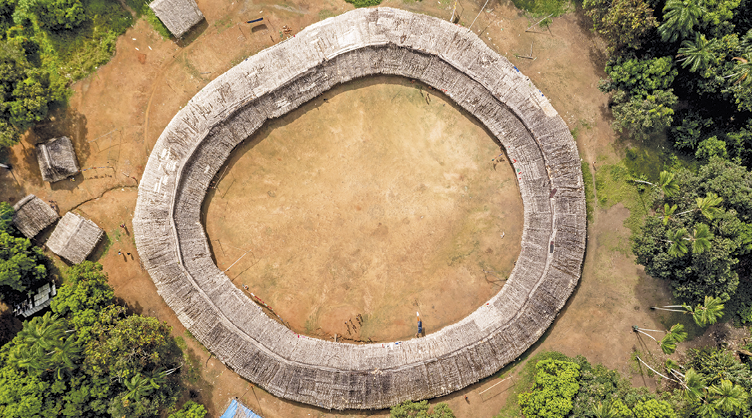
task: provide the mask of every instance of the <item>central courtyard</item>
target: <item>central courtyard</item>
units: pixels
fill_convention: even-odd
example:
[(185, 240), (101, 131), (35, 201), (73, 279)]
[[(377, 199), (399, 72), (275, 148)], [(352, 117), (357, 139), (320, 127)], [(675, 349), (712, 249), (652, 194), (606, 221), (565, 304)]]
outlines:
[(389, 342), (416, 337), (416, 312), (420, 312), (427, 335), (464, 318), (499, 292), (519, 256), (523, 219), (522, 201), (512, 167), (494, 139), (473, 116), (459, 108), (442, 94), (421, 83), (400, 77), (379, 76), (357, 80), (337, 87), (279, 119), (270, 121), (238, 147), (218, 173), (204, 203), (204, 221), (215, 261), (237, 286), (265, 301), (293, 331), (321, 339), (356, 342)]

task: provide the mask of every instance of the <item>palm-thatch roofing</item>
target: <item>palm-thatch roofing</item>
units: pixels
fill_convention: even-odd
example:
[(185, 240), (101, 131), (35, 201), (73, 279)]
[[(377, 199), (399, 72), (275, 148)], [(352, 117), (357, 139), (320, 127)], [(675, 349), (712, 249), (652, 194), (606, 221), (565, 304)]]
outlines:
[[(543, 93), (509, 61), (489, 48), (471, 31), (436, 18), (388, 8), (358, 9), (314, 24), (284, 42), (256, 54), (207, 84), (170, 122), (154, 146), (141, 180), (133, 225), (139, 255), (162, 297), (192, 334), (229, 367), (276, 396), (331, 409), (381, 409), (409, 399), (416, 400), (446, 395), (487, 377), (518, 357), (540, 338), (562, 308), (579, 280), (585, 247), (586, 231), (585, 199), (579, 154), (571, 133)], [(377, 74), (391, 74), (419, 80), (446, 95), (484, 124), (505, 149), (517, 175), (524, 208), (524, 223), (520, 255), (504, 287), (487, 303), (457, 323), (421, 338), (397, 343), (360, 345), (334, 342), (299, 336), (267, 316), (214, 263), (199, 212), (210, 182), (234, 148), (272, 118), (280, 117), (342, 82)]]
[(62, 218), (51, 235), (46, 244), (51, 251), (72, 263), (77, 264), (82, 263), (94, 249), (97, 244), (104, 235), (104, 231), (93, 222), (79, 215), (72, 212), (68, 212)]
[(36, 146), (36, 153), (42, 175), (44, 181), (53, 182), (59, 181), (76, 174), (80, 171), (73, 146), (71, 140), (67, 137), (63, 137), (51, 139), (45, 143), (41, 143)]
[(13, 218), (13, 223), (19, 231), (29, 238), (33, 238), (41, 231), (56, 221), (59, 217), (58, 213), (42, 200), (31, 193), (13, 206), (15, 212)]
[(176, 38), (180, 38), (194, 26), (201, 21), (204, 17), (194, 0), (155, 0), (148, 6), (153, 10), (155, 14), (164, 24)]

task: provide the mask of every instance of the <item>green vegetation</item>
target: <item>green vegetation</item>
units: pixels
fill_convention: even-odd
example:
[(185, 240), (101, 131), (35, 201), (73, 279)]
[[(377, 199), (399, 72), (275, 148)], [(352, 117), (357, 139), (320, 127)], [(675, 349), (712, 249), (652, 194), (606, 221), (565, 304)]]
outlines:
[(535, 384), (531, 392), (523, 393), (518, 396), (518, 402), (525, 417), (565, 418), (573, 408), (572, 400), (579, 390), (580, 366), (572, 362), (549, 359), (538, 362), (535, 366), (536, 368)]
[[(670, 0), (666, 1), (616, 0), (609, 1), (587, 0), (583, 6), (595, 29), (608, 43), (610, 56), (605, 69), (609, 77), (601, 82), (600, 90), (612, 94), (610, 105), (614, 118), (614, 129), (642, 142), (644, 149), (656, 148), (665, 133), (672, 148), (664, 153), (670, 155), (688, 152), (696, 162), (663, 159), (649, 168), (641, 167), (632, 148), (628, 149), (625, 163), (599, 169), (595, 179), (599, 203), (623, 202), (631, 210), (630, 227), (633, 231), (633, 251), (648, 274), (670, 281), (675, 297), (688, 304), (700, 303), (707, 297), (719, 298), (738, 321), (752, 321), (752, 292), (739, 282), (750, 275), (749, 258), (752, 247), (752, 228), (748, 204), (750, 175), (747, 167), (752, 161), (752, 62), (752, 0)], [(665, 179), (670, 179), (672, 190), (665, 189)], [(637, 194), (629, 190), (630, 186), (637, 188)], [(627, 178), (627, 187), (621, 180)]]
[[(51, 109), (65, 104), (70, 94), (69, 84), (86, 76), (102, 65), (108, 62), (115, 50), (116, 39), (133, 24), (134, 17), (115, 0), (5, 0), (0, 3), (0, 90), (0, 147), (13, 145), (27, 129), (46, 119)], [(136, 13), (136, 18), (143, 15), (163, 37), (169, 37), (169, 32), (148, 7), (148, 1), (131, 0), (127, 3)]]
[(526, 11), (530, 13), (534, 16), (541, 16), (539, 17), (548, 16), (556, 17), (567, 13), (570, 9), (570, 0), (513, 0), (513, 4), (518, 8)]
[(44, 282), (47, 278), (47, 259), (40, 248), (32, 245), (29, 239), (22, 237), (18, 237), (18, 233), (12, 225), (13, 209), (7, 202), (0, 202), (0, 301), (5, 301), (12, 304), (23, 299), (24, 291)]
[(544, 352), (532, 357), (524, 366), (514, 387), (508, 403), (495, 418), (517, 417), (522, 412), (526, 418), (541, 417), (570, 417), (574, 418), (597, 417), (675, 417), (676, 403), (669, 397), (655, 397), (646, 387), (633, 388), (628, 379), (621, 376), (618, 372), (608, 369), (601, 365), (593, 365), (581, 356), (570, 358), (558, 352)]
[(380, 4), (382, 0), (344, 0), (347, 2), (358, 8), (376, 6)]
[(581, 164), (583, 175), (584, 186), (585, 190), (586, 206), (586, 212), (588, 221), (593, 222), (593, 216), (595, 196), (594, 192), (595, 188), (594, 183), (589, 164), (584, 161)]
[[(87, 261), (71, 268), (66, 273), (67, 280), (52, 303), (52, 311), (24, 323), (23, 328), (11, 342), (0, 348), (0, 415), (4, 417), (47, 417), (64, 416), (87, 417), (155, 417), (173, 409), (184, 388), (181, 380), (184, 357), (175, 340), (170, 335), (170, 327), (154, 318), (126, 314), (126, 308), (115, 304), (114, 294), (100, 265)], [(172, 415), (176, 418), (205, 417), (206, 411), (203, 406), (189, 402)]]
[[(702, 165), (696, 173), (686, 169), (674, 171), (672, 180), (677, 192), (665, 193), (654, 191), (650, 207), (655, 209), (655, 215), (647, 216), (643, 227), (633, 237), (633, 250), (639, 263), (644, 265), (647, 273), (670, 281), (675, 296), (680, 300), (691, 303), (701, 302), (706, 296), (719, 297), (723, 303), (735, 296), (741, 277), (748, 276), (747, 263), (743, 262), (752, 249), (752, 206), (750, 206), (752, 175), (744, 166), (714, 156), (707, 164)], [(741, 315), (740, 310), (748, 309), (750, 300), (734, 306), (735, 314)]]
[(418, 402), (406, 401), (391, 408), (390, 413), (390, 418), (454, 418), (455, 416), (446, 403), (439, 403), (434, 406), (432, 411), (430, 410), (430, 406), (426, 400)]
[(192, 401), (187, 401), (180, 410), (168, 416), (168, 418), (203, 418), (206, 416), (207, 412), (204, 406), (200, 404), (196, 403)]

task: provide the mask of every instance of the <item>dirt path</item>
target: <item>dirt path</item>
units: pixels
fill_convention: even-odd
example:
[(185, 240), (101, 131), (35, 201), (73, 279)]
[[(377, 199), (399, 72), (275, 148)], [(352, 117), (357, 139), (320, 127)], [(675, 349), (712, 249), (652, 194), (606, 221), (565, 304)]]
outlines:
[[(292, 1), (283, 4), (226, 0), (197, 2), (207, 21), (189, 36), (190, 42), (183, 46), (162, 39), (142, 20), (118, 40), (116, 57), (90, 77), (76, 84), (68, 113), (39, 127), (11, 152), (15, 178), (7, 172), (0, 172), (0, 196), (12, 203), (32, 192), (44, 200), (56, 200), (62, 212), (75, 208), (107, 231), (107, 241), (92, 258), (103, 263), (118, 296), (142, 314), (155, 316), (171, 325), (176, 335), (184, 337), (199, 367), (200, 376), (193, 384), (192, 396), (208, 406), (212, 416), (217, 416), (232, 397), (237, 397), (265, 417), (389, 415), (384, 411), (333, 413), (275, 398), (236, 376), (189, 337), (171, 310), (164, 303), (147, 274), (140, 267), (130, 233), (130, 222), (137, 195), (134, 188), (153, 144), (175, 113), (205, 84), (249, 55), (279, 41), (283, 25), (292, 28), (292, 33), (323, 18), (347, 11), (353, 6), (336, 0)], [(667, 290), (633, 263), (623, 222), (629, 211), (618, 206), (597, 209), (588, 231), (588, 248), (581, 283), (554, 325), (535, 350), (554, 349), (570, 355), (584, 354), (591, 360), (629, 374), (629, 354), (636, 343), (628, 328), (635, 324), (655, 329), (663, 318), (647, 309), (653, 301), (669, 299)], [(603, 55), (587, 26), (575, 14), (554, 19), (550, 33), (524, 32), (531, 22), (508, 4), (491, 1), (472, 28), (492, 48), (506, 56), (548, 96), (575, 135), (583, 159), (598, 166), (622, 159), (622, 149), (610, 131), (606, 97), (597, 89), (598, 78), (603, 77)], [(81, 167), (86, 169), (72, 181), (42, 184), (32, 147), (36, 141), (64, 133), (73, 139)], [(459, 417), (491, 417), (506, 402), (507, 381), (482, 394), (500, 381), (493, 377), (444, 398)], [(449, 19), (452, 4), (447, 0), (416, 2), (387, 1), (382, 4)], [(468, 26), (478, 13), (481, 2), (463, 3), (460, 22)], [(441, 289), (411, 285), (420, 298), (442, 298)], [(219, 264), (229, 266), (240, 254), (218, 257)], [(309, 317), (314, 304), (310, 298), (298, 318)], [(263, 15), (264, 25), (251, 26), (241, 22)], [(389, 222), (377, 221), (364, 231), (378, 233), (379, 222), (396, 231)], [(533, 42), (535, 60), (514, 58), (516, 53), (527, 55)], [(264, 195), (271, 190), (279, 197), (284, 193), (265, 186), (252, 193)], [(332, 118), (334, 128), (345, 130), (348, 122)], [(221, 208), (212, 200), (209, 210), (221, 212)], [(476, 286), (480, 300), (489, 291)], [(321, 157), (306, 153), (311, 165)], [(117, 257), (117, 249), (134, 256)], [(305, 222), (290, 228), (305, 231)], [(209, 223), (209, 234), (221, 225)], [(124, 221), (129, 229), (125, 232), (117, 226)], [(362, 314), (366, 300), (354, 310)], [(240, 161), (253, 153), (233, 156)], [(443, 291), (450, 296), (458, 290), (449, 288)], [(392, 336), (407, 332), (394, 328)], [(454, 317), (446, 316), (443, 321), (450, 324)], [(288, 191), (288, 202), (297, 197)], [(445, 155), (453, 150), (439, 148)], [(449, 178), (457, 187), (462, 182)], [(307, 113), (318, 112), (313, 105)], [(370, 206), (360, 206), (367, 213)]]

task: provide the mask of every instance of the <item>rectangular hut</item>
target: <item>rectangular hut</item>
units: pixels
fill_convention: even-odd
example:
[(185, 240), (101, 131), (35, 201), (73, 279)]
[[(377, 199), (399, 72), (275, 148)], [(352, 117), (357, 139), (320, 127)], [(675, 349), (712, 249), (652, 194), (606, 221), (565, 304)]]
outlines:
[(155, 14), (164, 24), (176, 38), (180, 38), (194, 26), (202, 20), (204, 16), (196, 4), (195, 0), (156, 0), (148, 5), (153, 10)]
[(80, 171), (74, 149), (71, 141), (68, 137), (64, 137), (54, 138), (44, 143), (37, 144), (36, 149), (36, 153), (42, 175), (43, 180), (51, 183), (65, 179), (76, 174)]
[(97, 226), (94, 222), (72, 212), (68, 212), (62, 218), (51, 235), (46, 244), (51, 251), (72, 263), (77, 264), (83, 262), (93, 250), (104, 234), (103, 230)]
[(34, 237), (41, 231), (56, 221), (59, 217), (58, 213), (42, 200), (31, 193), (13, 206), (15, 212), (13, 218), (13, 223), (17, 229), (30, 239)]

